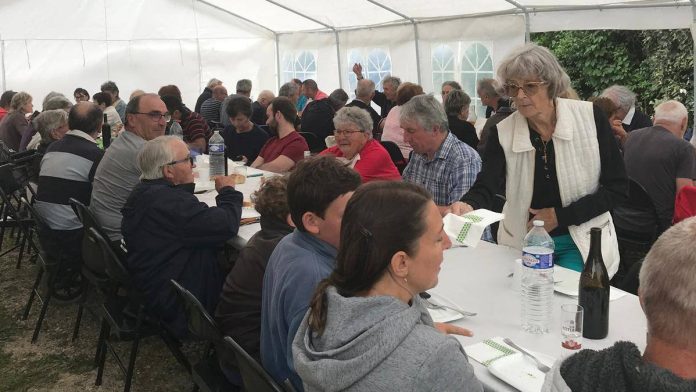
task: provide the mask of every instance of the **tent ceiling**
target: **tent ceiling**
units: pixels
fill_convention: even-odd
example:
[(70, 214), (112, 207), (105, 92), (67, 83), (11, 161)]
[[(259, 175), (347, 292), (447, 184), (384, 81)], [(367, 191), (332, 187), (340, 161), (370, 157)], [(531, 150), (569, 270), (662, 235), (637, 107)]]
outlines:
[(458, 17), (467, 17), (491, 14), (519, 14), (525, 11), (531, 14), (554, 11), (566, 11), (582, 9), (603, 9), (657, 7), (673, 7), (684, 6), (687, 13), (692, 4), (691, 0), (627, 0), (621, 1), (599, 0), (436, 0), (427, 2), (422, 0), (350, 0), (346, 1), (330, 0), (198, 0), (212, 5), (278, 33), (286, 33), (302, 31), (320, 31), (349, 29), (359, 27), (372, 27), (396, 23)]

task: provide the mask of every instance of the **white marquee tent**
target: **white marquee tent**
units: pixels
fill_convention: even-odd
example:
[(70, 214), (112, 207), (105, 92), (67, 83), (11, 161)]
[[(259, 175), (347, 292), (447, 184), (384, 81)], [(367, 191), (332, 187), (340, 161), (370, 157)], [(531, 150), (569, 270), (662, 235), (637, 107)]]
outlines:
[(252, 79), (254, 97), (262, 88), (276, 91), (279, 85), (294, 77), (316, 79), (323, 91), (341, 87), (351, 92), (356, 84), (350, 68), (354, 62), (363, 62), (367, 76), (378, 82), (387, 74), (397, 75), (406, 80), (420, 82), (426, 91), (437, 91), (442, 80), (458, 80), (473, 97), (475, 80), (493, 75), (497, 62), (513, 47), (523, 43), (530, 32), (588, 29), (654, 29), (693, 28), (696, 15), (696, 0), (429, 0), (37, 0), (0, 0), (0, 80), (2, 89), (26, 90), (39, 100), (52, 89), (70, 95), (77, 86), (94, 93), (105, 80), (114, 80), (125, 97), (136, 88), (154, 92), (164, 84), (177, 84), (190, 107), (209, 78), (218, 77), (233, 91), (236, 79)]

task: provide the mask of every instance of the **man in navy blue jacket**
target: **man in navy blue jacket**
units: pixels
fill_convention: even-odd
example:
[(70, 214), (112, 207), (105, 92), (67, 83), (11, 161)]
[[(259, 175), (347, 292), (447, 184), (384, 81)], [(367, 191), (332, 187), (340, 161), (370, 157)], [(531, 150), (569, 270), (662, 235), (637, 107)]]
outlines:
[(174, 136), (161, 136), (146, 143), (138, 156), (138, 164), (142, 172), (141, 181), (132, 192), (123, 209), (122, 231), (128, 252), (126, 266), (132, 275), (136, 286), (146, 293), (149, 308), (163, 320), (178, 337), (187, 336), (186, 318), (176, 299), (169, 280), (174, 279), (194, 294), (209, 312), (213, 312), (217, 303), (225, 276), (220, 268), (218, 255), (225, 242), (236, 235), (240, 224), (243, 195), (234, 189), (234, 179), (224, 176), (216, 178), (217, 207), (209, 207), (194, 196), (193, 171), (193, 161), (184, 142)]

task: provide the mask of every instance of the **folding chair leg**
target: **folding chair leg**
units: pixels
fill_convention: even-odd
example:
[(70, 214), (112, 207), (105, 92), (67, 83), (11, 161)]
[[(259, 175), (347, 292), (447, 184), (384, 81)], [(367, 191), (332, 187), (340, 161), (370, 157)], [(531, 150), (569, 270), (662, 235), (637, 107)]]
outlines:
[(100, 333), (97, 346), (97, 350), (95, 356), (95, 362), (98, 368), (97, 375), (95, 381), (95, 386), (100, 386), (102, 382), (102, 379), (105, 363), (107, 347), (107, 343), (106, 341), (110, 332), (110, 328), (106, 320), (102, 320), (101, 325)]
[(72, 336), (71, 340), (74, 342), (77, 338), (79, 333), (79, 330), (83, 313), (84, 309), (84, 304), (80, 304), (78, 307), (78, 310), (76, 318)]
[(48, 286), (47, 293), (43, 302), (39, 317), (37, 320), (35, 328), (32, 336), (31, 343), (35, 343), (38, 338), (39, 333), (49, 305), (52, 296), (54, 291), (54, 287), (53, 287), (55, 280), (56, 275), (54, 274), (49, 280)]
[[(21, 265), (22, 257), (23, 259), (24, 249), (26, 245), (28, 236), (25, 232), (25, 235), (22, 235), (22, 236), (19, 248), (19, 253), (16, 265), (16, 269), (19, 269)], [(22, 230), (21, 229), (20, 232), (20, 236), (22, 232)]]
[(27, 319), (35, 297), (42, 278), (43, 277), (44, 269), (40, 266), (38, 272), (27, 303), (25, 307), (23, 315), (21, 320), (25, 320)]
[(175, 342), (173, 338), (165, 331), (165, 332), (161, 334), (161, 337), (168, 348), (175, 358), (190, 375), (192, 372), (191, 365), (187, 358), (181, 351), (178, 346), (177, 342)]
[(131, 387), (135, 364), (139, 346), (140, 336), (143, 314), (142, 315), (143, 310), (140, 309), (136, 324), (135, 334), (132, 345), (130, 355), (128, 366), (127, 368), (125, 382), (123, 392), (129, 392)]

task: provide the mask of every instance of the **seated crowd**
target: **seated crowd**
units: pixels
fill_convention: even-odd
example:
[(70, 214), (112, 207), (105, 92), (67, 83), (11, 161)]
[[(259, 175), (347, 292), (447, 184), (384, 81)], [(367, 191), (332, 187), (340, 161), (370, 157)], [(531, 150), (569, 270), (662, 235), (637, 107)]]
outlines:
[[(696, 390), (696, 259), (690, 245), (696, 237), (694, 190), (696, 148), (683, 138), (689, 121), (685, 105), (671, 99), (656, 106), (653, 121), (636, 107), (636, 95), (624, 86), (610, 86), (593, 103), (565, 98), (571, 89), (569, 77), (549, 50), (530, 43), (512, 51), (498, 66), (498, 80), (479, 79), (475, 93), (489, 110), (477, 129), (470, 97), (454, 80), (442, 84), (441, 102), (419, 85), (391, 76), (382, 81), (383, 92), (375, 90), (375, 81), (363, 78), (361, 64), (352, 67), (358, 81), (353, 101), (342, 88), (325, 94), (314, 79), (289, 81), (277, 93), (264, 89), (252, 100), (252, 81), (241, 78), (230, 95), (219, 79), (210, 79), (192, 110), (187, 107), (177, 85), (162, 86), (157, 94), (135, 90), (126, 104), (115, 83), (108, 80), (92, 98), (84, 88), (74, 90), (75, 105), (60, 93), (51, 92), (36, 113), (30, 93), (6, 91), (0, 98), (0, 140), (8, 150), (36, 150), (41, 157), (35, 206), (51, 230), (41, 234), (79, 261), (83, 228), (67, 201), (72, 197), (87, 205), (144, 296), (149, 309), (177, 338), (188, 338), (187, 319), (169, 284), (172, 278), (196, 296), (226, 336), (230, 336), (279, 383), (289, 382), (298, 390), (384, 390), (483, 391), (460, 342), (447, 334), (472, 335), (467, 329), (433, 322), (418, 294), (436, 286), (444, 252), (451, 244), (441, 217), (484, 208), (505, 213), (499, 229), (484, 233), (484, 239), (519, 249), (533, 220), (541, 219), (555, 242), (554, 263), (580, 271), (589, 251), (589, 228), (608, 227), (601, 247), (611, 277), (620, 269), (618, 241), (611, 233), (625, 225), (643, 225), (645, 217), (617, 216), (613, 209), (630, 201), (630, 183), (635, 182), (652, 198), (657, 216), (655, 242), (640, 270), (639, 296), (649, 325), (648, 344), (643, 355), (633, 343), (621, 342), (603, 351), (584, 350), (557, 364), (546, 378), (545, 391), (662, 390)], [(260, 229), (230, 261), (224, 249), (240, 229), (243, 198), (232, 175), (215, 177), (215, 205), (206, 205), (194, 193), (195, 156), (206, 152), (214, 129), (221, 133), (227, 158), (268, 173), (250, 199), (260, 215)], [(221, 369), (231, 382), (240, 383), (238, 365), (221, 357)], [(98, 145), (105, 114), (115, 137), (105, 150)]]

